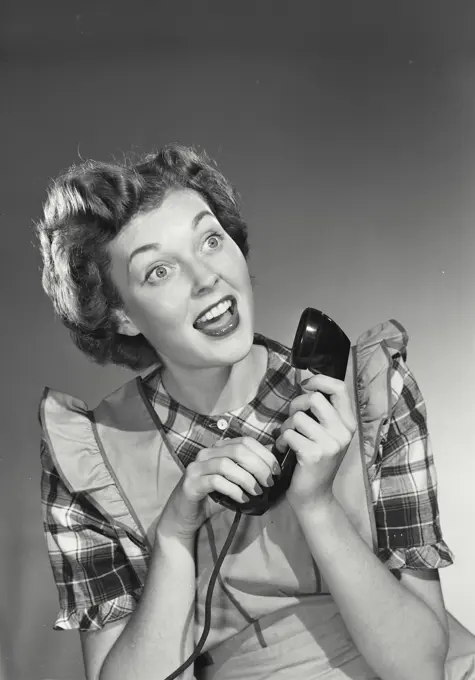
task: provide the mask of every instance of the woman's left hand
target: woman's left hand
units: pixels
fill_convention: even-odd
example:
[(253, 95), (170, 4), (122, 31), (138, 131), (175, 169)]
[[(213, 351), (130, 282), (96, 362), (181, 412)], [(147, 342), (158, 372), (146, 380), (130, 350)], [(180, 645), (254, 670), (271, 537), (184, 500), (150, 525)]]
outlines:
[[(319, 373), (301, 384), (306, 392), (297, 397), (290, 403), (289, 418), (283, 423), (280, 435), (276, 441), (277, 450), (284, 453), (289, 446), (296, 454), (297, 463), (287, 495), (287, 499), (296, 513), (308, 507), (315, 508), (333, 499), (332, 485), (340, 464), (356, 430), (356, 422), (349, 393), (344, 382)], [(317, 422), (304, 411), (310, 411), (318, 418)], [(329, 395), (329, 401), (324, 395)]]

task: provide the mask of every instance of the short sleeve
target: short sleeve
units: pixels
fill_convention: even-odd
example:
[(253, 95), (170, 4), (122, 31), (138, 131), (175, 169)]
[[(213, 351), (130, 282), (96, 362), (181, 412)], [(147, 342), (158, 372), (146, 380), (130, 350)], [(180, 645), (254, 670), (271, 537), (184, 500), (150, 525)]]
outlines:
[(70, 492), (56, 469), (44, 437), (41, 443), (42, 476), (41, 481), (43, 523), (49, 557), (59, 597), (60, 610), (54, 624), (54, 630), (97, 630), (107, 624), (131, 614), (140, 596), (141, 584), (125, 553), (116, 531), (84, 494)]
[(402, 354), (398, 353), (393, 356), (390, 376), (392, 401), (391, 415), (381, 439), (378, 456), (375, 462), (371, 476), (378, 543), (379, 556), (389, 569), (398, 570), (403, 568), (420, 569), (436, 569), (453, 564), (453, 555), (442, 536), (437, 495), (437, 477), (427, 424), (426, 406), (419, 387)]

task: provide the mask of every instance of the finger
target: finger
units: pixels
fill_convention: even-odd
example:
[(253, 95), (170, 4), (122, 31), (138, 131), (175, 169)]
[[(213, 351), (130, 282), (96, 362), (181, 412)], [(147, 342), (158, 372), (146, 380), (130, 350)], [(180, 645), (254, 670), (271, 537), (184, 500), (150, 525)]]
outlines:
[(314, 463), (321, 459), (323, 450), (320, 446), (295, 430), (289, 429), (280, 435), (277, 441), (278, 446), (281, 447), (290, 448), (296, 454), (298, 462), (307, 464), (310, 462)]
[(331, 396), (338, 396), (347, 391), (346, 386), (344, 381), (319, 373), (308, 378), (301, 383), (301, 387), (310, 391), (320, 391)]
[(195, 464), (190, 474), (194, 477), (198, 486), (203, 483), (201, 481), (207, 477), (218, 475), (225, 478), (230, 482), (239, 486), (251, 496), (257, 496), (264, 491), (253, 475), (229, 458), (223, 457), (219, 458), (211, 458), (205, 461)]
[(280, 432), (282, 435), (287, 429), (292, 429), (298, 431), (304, 436), (314, 441), (325, 435), (325, 430), (322, 425), (304, 411), (298, 411), (292, 415), (282, 424)]
[(321, 392), (310, 392), (298, 396), (290, 403), (289, 410), (289, 415), (292, 416), (298, 412), (310, 411), (323, 426), (329, 427), (334, 426), (340, 422), (341, 418), (337, 410), (327, 399)]
[[(219, 440), (210, 450), (211, 452), (215, 449), (221, 449), (227, 447), (234, 452), (229, 456), (238, 461), (244, 463), (245, 449), (251, 454), (257, 455), (260, 460), (264, 462), (268, 470), (272, 474), (280, 474), (280, 466), (278, 461), (271, 451), (252, 437), (241, 437), (239, 438)], [(239, 456), (239, 459), (234, 456)], [(219, 455), (223, 455), (221, 452)]]
[(279, 462), (272, 452), (270, 447), (266, 447), (256, 440), (250, 437), (245, 437), (245, 444), (259, 456), (261, 457), (263, 461), (267, 464), (272, 474), (280, 474), (281, 470)]
[[(232, 466), (231, 476), (241, 469), (243, 477), (248, 481), (247, 489), (251, 483), (256, 484), (256, 480), (263, 486), (272, 486), (274, 482), (270, 468), (263, 460), (252, 451), (242, 444), (236, 444), (233, 446), (221, 447), (208, 450), (206, 459), (203, 463), (205, 470), (211, 469), (219, 472), (220, 468), (216, 468), (216, 462), (214, 462), (209, 466), (210, 461), (229, 461)], [(240, 478), (229, 477), (226, 471), (230, 469), (225, 462), (225, 468), (222, 468), (222, 473), (231, 480), (240, 483)], [(223, 464), (218, 462), (217, 465)]]
[[(220, 493), (240, 503), (244, 503), (249, 501), (249, 497), (240, 486), (233, 483), (224, 477), (217, 475), (208, 475), (202, 478), (203, 486), (202, 491), (204, 495), (208, 495), (215, 491)], [(210, 497), (210, 502), (215, 502)]]
[(301, 386), (305, 389), (306, 393), (316, 393), (321, 392), (329, 396), (331, 405), (337, 410), (344, 423), (352, 429), (355, 425), (355, 419), (352, 401), (349, 392), (345, 383), (341, 381), (322, 374), (318, 374), (303, 382)]
[[(312, 446), (316, 445), (326, 453), (333, 455), (346, 445), (349, 438), (349, 434), (342, 424), (337, 431), (330, 431), (326, 429), (306, 414), (307, 413), (299, 412), (286, 421), (282, 429), (281, 436), (285, 442), (290, 432), (294, 431), (305, 438), (306, 442)], [(283, 436), (286, 432), (287, 436)]]

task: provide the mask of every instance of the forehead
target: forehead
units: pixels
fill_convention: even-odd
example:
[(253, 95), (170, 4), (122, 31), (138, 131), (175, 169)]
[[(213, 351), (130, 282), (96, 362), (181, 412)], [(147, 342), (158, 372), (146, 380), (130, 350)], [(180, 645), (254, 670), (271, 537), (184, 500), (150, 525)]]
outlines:
[(129, 222), (114, 239), (111, 245), (113, 250), (128, 251), (150, 242), (161, 242), (172, 236), (181, 237), (192, 228), (193, 220), (195, 216), (205, 210), (211, 212), (207, 203), (197, 192), (189, 189), (176, 189), (169, 192), (159, 207), (138, 215)]

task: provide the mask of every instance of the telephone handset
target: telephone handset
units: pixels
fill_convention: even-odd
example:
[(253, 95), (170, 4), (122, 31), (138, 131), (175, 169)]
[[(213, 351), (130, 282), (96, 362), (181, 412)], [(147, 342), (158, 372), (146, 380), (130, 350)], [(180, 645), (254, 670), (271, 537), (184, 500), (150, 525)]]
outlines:
[[(322, 312), (312, 308), (306, 308), (302, 314), (298, 325), (291, 352), (291, 362), (294, 367), (314, 373), (321, 373), (340, 380), (344, 380), (346, 372), (351, 344), (349, 339), (343, 331), (332, 319)], [(283, 455), (274, 447), (272, 452), (279, 461), (281, 468), (281, 473), (274, 476), (274, 486), (264, 489), (263, 493), (257, 496), (250, 497), (249, 501), (242, 503), (237, 502), (225, 495), (218, 492), (211, 493), (209, 497), (229, 509), (244, 514), (261, 515), (274, 505), (277, 501), (289, 488), (294, 470), (297, 462), (295, 453), (289, 449)], [(307, 413), (315, 418), (312, 412)]]

